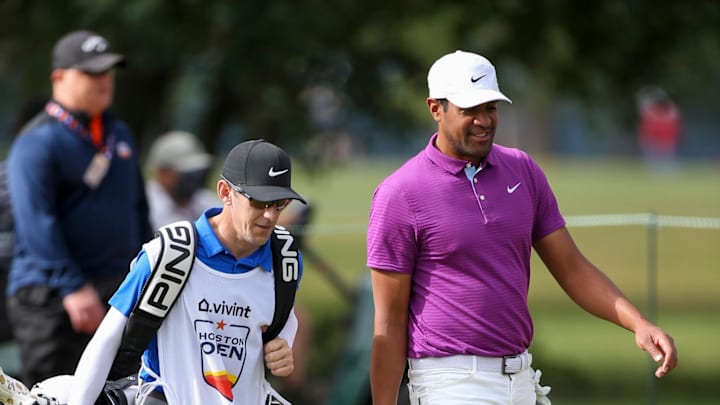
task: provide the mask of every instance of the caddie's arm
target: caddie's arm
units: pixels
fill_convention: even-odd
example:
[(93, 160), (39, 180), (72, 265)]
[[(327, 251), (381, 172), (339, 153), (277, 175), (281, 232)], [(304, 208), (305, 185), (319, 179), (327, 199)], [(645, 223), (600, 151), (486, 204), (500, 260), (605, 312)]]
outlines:
[(673, 340), (668, 334), (645, 318), (639, 310), (628, 300), (614, 283), (579, 251), (567, 229), (563, 227), (535, 242), (534, 248), (553, 276), (570, 298), (585, 310), (596, 316), (614, 323), (634, 333), (637, 346), (648, 353), (655, 361), (661, 363), (655, 374), (659, 378), (671, 371), (677, 364), (677, 352)]
[(124, 314), (111, 307), (95, 334), (86, 347), (74, 373), (74, 380), (67, 405), (81, 405), (94, 404), (104, 386), (122, 339), (123, 331), (128, 319)]
[(294, 361), (292, 347), (298, 327), (298, 321), (293, 308), (285, 325), (276, 338), (275, 338), (264, 345), (264, 360), (267, 367), (273, 375), (281, 377), (287, 377), (294, 371)]
[(129, 316), (150, 276), (151, 267), (146, 253), (143, 249), (131, 263), (130, 271), (123, 282), (110, 301), (111, 307), (94, 336), (86, 347), (75, 371), (75, 389), (71, 393), (69, 405), (82, 405), (93, 404), (101, 392), (107, 380), (121, 342)]
[(295, 308), (294, 305), (291, 311), (285, 324), (279, 333), (277, 337), (286, 340), (291, 349), (293, 347), (295, 338), (299, 327), (299, 321), (295, 313)]
[(371, 278), (375, 313), (374, 318), (374, 333), (372, 347), (370, 376), (373, 405), (396, 405), (398, 392), (407, 359), (408, 322), (409, 301), (412, 277), (408, 274), (372, 269)]

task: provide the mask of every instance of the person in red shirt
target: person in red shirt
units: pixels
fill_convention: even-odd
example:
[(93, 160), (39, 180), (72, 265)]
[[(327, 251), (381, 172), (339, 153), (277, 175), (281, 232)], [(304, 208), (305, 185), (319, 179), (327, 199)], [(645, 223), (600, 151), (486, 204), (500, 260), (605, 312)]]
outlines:
[(638, 131), (640, 147), (645, 159), (650, 163), (667, 168), (676, 158), (678, 145), (682, 130), (681, 114), (676, 104), (662, 88), (653, 87), (642, 90), (639, 97), (640, 119)]

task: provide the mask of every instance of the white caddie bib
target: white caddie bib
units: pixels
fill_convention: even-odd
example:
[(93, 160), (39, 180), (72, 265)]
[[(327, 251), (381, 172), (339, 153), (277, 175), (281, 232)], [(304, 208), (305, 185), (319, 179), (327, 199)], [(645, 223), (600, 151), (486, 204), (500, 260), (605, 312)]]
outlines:
[(275, 303), (273, 274), (259, 268), (243, 274), (226, 274), (211, 269), (199, 260), (195, 260), (193, 271), (179, 298), (158, 331), (158, 344), (160, 367), (160, 375), (169, 405), (189, 404), (262, 404), (265, 398), (263, 387), (265, 367), (263, 357), (262, 326), (271, 324)]

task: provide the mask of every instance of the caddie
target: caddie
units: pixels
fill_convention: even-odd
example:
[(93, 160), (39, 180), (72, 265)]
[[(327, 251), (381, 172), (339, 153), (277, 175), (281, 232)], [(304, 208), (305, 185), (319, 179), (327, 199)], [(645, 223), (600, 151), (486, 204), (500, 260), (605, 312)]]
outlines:
[[(274, 294), (274, 273), (299, 281), (302, 274), (302, 259), (300, 254), (282, 259), (282, 268), (275, 268), (270, 240), (281, 211), (294, 200), (306, 201), (291, 188), (291, 160), (284, 150), (264, 140), (252, 140), (238, 144), (228, 154), (215, 189), (223, 207), (208, 208), (194, 223), (197, 233), (197, 245), (193, 268), (180, 294), (143, 354), (139, 375), (138, 404), (247, 404), (286, 403), (265, 380), (265, 367), (276, 376), (288, 376), (293, 370), (292, 344), (297, 328), (297, 319), (292, 312), (277, 337), (264, 344), (263, 333), (272, 322), (276, 305)], [(110, 301), (111, 309), (83, 354), (76, 370), (68, 404), (73, 405), (92, 405), (103, 389), (130, 316), (139, 300), (151, 309), (167, 307), (164, 296), (174, 286), (172, 273), (163, 274), (161, 281), (147, 284), (160, 252), (158, 238), (146, 244), (131, 264), (130, 272)], [(172, 263), (187, 257), (182, 246), (187, 235), (168, 233), (178, 256), (163, 268), (173, 270)]]

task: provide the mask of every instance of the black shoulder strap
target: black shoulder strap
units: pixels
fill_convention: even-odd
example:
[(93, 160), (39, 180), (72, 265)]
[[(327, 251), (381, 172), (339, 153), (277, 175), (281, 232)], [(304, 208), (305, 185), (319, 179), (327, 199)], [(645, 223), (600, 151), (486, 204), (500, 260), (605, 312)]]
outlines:
[(295, 239), (291, 233), (283, 227), (276, 226), (271, 237), (271, 247), (273, 258), (273, 271), (275, 283), (275, 310), (272, 322), (263, 334), (263, 342), (266, 343), (275, 338), (286, 324), (291, 312), (294, 304), (299, 275), (299, 256), (297, 246)]
[(165, 318), (182, 291), (188, 278), (194, 262), (197, 242), (197, 236), (194, 224), (188, 221), (181, 221), (161, 227), (158, 232), (160, 241), (160, 252), (157, 260), (125, 327), (121, 343), (109, 376), (113, 380), (137, 373), (140, 357), (149, 344)]

